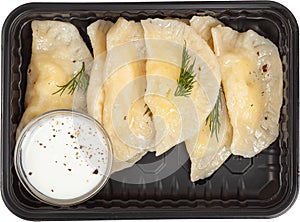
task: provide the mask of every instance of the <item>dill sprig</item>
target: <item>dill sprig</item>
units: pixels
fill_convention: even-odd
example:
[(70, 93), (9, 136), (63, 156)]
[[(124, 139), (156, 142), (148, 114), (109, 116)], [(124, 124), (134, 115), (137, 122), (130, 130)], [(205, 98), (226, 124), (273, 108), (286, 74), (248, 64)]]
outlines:
[(190, 63), (191, 57), (188, 53), (186, 46), (186, 41), (183, 48), (182, 56), (182, 60), (180, 74), (179, 79), (177, 79), (177, 82), (178, 84), (174, 94), (176, 96), (186, 96), (190, 95), (193, 88), (193, 84), (196, 82), (195, 77), (195, 75), (193, 70), (195, 63), (195, 59), (191, 65)]
[(221, 96), (222, 92), (222, 90), (220, 87), (219, 93), (217, 99), (217, 100), (213, 109), (207, 118), (205, 123), (206, 125), (209, 124), (211, 138), (212, 137), (214, 133), (218, 142), (219, 141), (218, 136), (220, 129), (220, 122), (219, 117), (220, 113), (219, 112), (219, 108), (221, 108), (222, 102)]
[(57, 86), (59, 89), (53, 93), (51, 94), (53, 95), (59, 93), (60, 93), (60, 97), (65, 91), (65, 90), (69, 90), (68, 93), (68, 94), (73, 95), (73, 94), (78, 87), (78, 89), (82, 89), (86, 92), (88, 85), (89, 81), (89, 77), (85, 72), (85, 64), (86, 63), (82, 62), (82, 67), (80, 71), (76, 74), (75, 74), (73, 78), (65, 84), (63, 85), (57, 85)]
[(146, 103), (144, 106), (146, 109), (146, 110), (143, 115), (146, 116), (144, 115), (148, 115), (151, 119), (152, 121), (153, 115), (153, 114), (151, 110), (150, 109)]

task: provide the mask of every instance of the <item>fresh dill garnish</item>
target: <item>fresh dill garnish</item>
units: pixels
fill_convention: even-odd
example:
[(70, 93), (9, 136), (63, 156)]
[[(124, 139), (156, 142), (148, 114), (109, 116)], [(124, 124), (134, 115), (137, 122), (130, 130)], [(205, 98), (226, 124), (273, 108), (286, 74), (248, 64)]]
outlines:
[(193, 84), (196, 82), (195, 77), (195, 75), (193, 70), (195, 63), (195, 59), (191, 65), (190, 63), (191, 57), (188, 53), (186, 46), (186, 41), (183, 48), (182, 56), (182, 60), (180, 74), (179, 79), (177, 79), (177, 82), (178, 84), (174, 94), (174, 96), (186, 96), (190, 95), (193, 88)]
[(150, 109), (146, 103), (144, 106), (146, 109), (146, 110), (143, 115), (146, 116), (144, 115), (148, 115), (151, 119), (152, 121), (153, 114), (151, 110)]
[(53, 95), (59, 93), (60, 93), (60, 97), (65, 91), (66, 90), (68, 90), (68, 94), (73, 95), (73, 94), (77, 88), (80, 89), (84, 90), (86, 92), (88, 85), (89, 81), (89, 77), (85, 72), (85, 64), (86, 63), (82, 62), (82, 67), (80, 71), (76, 74), (75, 74), (73, 78), (65, 84), (63, 85), (58, 85), (56, 86), (60, 89), (55, 92), (51, 94)]
[(218, 136), (220, 129), (220, 122), (219, 117), (220, 113), (219, 112), (219, 108), (222, 108), (222, 101), (221, 96), (222, 92), (222, 88), (220, 88), (216, 103), (215, 104), (213, 109), (207, 118), (205, 123), (206, 125), (209, 124), (211, 138), (212, 137), (214, 133), (218, 142), (219, 141)]

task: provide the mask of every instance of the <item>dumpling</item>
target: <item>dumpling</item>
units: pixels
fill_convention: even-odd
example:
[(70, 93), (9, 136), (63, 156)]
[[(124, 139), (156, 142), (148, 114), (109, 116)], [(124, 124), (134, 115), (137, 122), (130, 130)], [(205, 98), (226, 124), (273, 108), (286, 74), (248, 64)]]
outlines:
[(114, 151), (114, 160), (113, 171), (117, 171), (132, 165), (142, 157), (149, 150), (153, 149), (153, 139), (155, 134), (155, 130), (150, 116), (146, 113), (147, 109), (144, 100), (144, 96), (146, 87), (145, 64), (145, 50), (144, 33), (140, 22), (128, 21), (123, 18), (119, 18), (115, 25), (109, 31), (107, 35), (107, 57), (105, 65), (105, 82), (104, 91), (105, 95), (103, 115), (103, 124), (110, 136), (112, 140)]
[(114, 157), (113, 172), (132, 165), (137, 161), (149, 150), (153, 148), (153, 139), (155, 134), (155, 130), (151, 118), (147, 112), (147, 108), (144, 101), (144, 97), (146, 86), (145, 65), (145, 46), (143, 29), (140, 23), (132, 21), (128, 21), (123, 18), (119, 18), (117, 22), (110, 29), (107, 34), (107, 53), (104, 74), (104, 92), (103, 125), (110, 136), (113, 146)]
[(213, 40), (211, 30), (211, 28), (215, 27), (219, 25), (221, 26), (224, 24), (217, 19), (210, 16), (193, 16), (191, 20), (190, 21), (190, 25), (197, 33), (199, 35), (208, 43), (212, 50), (213, 48)]
[(218, 119), (219, 125), (215, 118), (215, 122), (214, 130), (211, 130), (210, 125), (210, 121), (214, 121), (215, 115), (217, 113), (211, 114), (208, 118), (206, 122), (201, 128), (198, 134), (194, 137), (185, 141), (186, 146), (190, 157), (191, 163), (191, 181), (193, 182), (198, 180), (203, 179), (213, 174), (226, 160), (231, 154), (230, 149), (232, 138), (232, 128), (227, 111), (226, 103), (223, 92), (221, 89), (214, 110), (216, 112), (218, 112)]
[(101, 123), (103, 123), (102, 114), (103, 116), (104, 94), (104, 69), (106, 57), (106, 37), (107, 33), (113, 24), (112, 22), (103, 20), (98, 20), (87, 27), (87, 32), (91, 41), (92, 46), (93, 50), (94, 60), (93, 66), (91, 72), (89, 84), (87, 91), (87, 112), (97, 120)]
[[(201, 129), (197, 135), (185, 141), (186, 146), (191, 160), (191, 181), (193, 182), (207, 177), (213, 174), (231, 154), (230, 148), (232, 137), (232, 127), (230, 123), (223, 91), (220, 90), (218, 98), (214, 108), (210, 115), (210, 116), (216, 114), (215, 110), (218, 108), (218, 119), (207, 117), (206, 124), (202, 125)], [(208, 16), (193, 16), (190, 22), (191, 26), (210, 46), (213, 50), (213, 44), (212, 39), (211, 28), (223, 24), (215, 18)], [(218, 123), (212, 127), (215, 129), (210, 129), (210, 119), (218, 120), (211, 123)]]
[[(145, 95), (145, 101), (152, 112), (154, 125), (156, 130), (155, 147), (157, 156), (162, 154), (177, 144), (197, 134), (201, 126), (212, 109), (216, 101), (218, 94), (221, 80), (218, 62), (214, 54), (205, 41), (189, 26), (182, 22), (174, 20), (150, 19), (141, 21), (144, 31), (147, 55), (146, 73), (147, 79), (147, 89)], [(190, 95), (186, 96), (175, 96), (180, 76), (181, 68), (183, 61), (183, 52), (186, 50), (185, 58), (189, 57), (189, 66), (193, 66), (193, 72), (195, 73), (194, 82)]]
[(252, 30), (242, 33), (235, 31), (228, 27), (216, 27), (212, 29), (215, 52), (218, 57), (222, 73), (222, 82), (224, 89), (226, 101), (231, 123), (233, 127), (233, 138), (231, 148), (231, 153), (247, 157), (252, 157), (268, 147), (278, 136), (278, 123), (282, 104), (283, 90), (283, 79), (282, 66), (277, 47), (269, 40), (259, 35)]
[[(27, 71), (27, 85), (25, 97), (25, 110), (17, 130), (16, 137), (18, 137), (21, 131), (30, 120), (36, 116), (50, 110), (62, 108), (69, 109), (75, 109), (86, 106), (85, 104), (81, 104), (77, 101), (73, 100), (74, 95), (68, 94), (66, 90), (61, 96), (60, 93), (52, 94), (60, 88), (56, 87), (66, 84), (77, 73), (82, 69), (84, 62), (85, 66), (86, 74), (88, 74), (88, 70), (92, 63), (93, 59), (89, 51), (75, 26), (69, 23), (57, 21), (32, 21), (32, 52), (30, 64)], [(83, 92), (79, 92), (79, 97), (82, 97)]]
[(91, 24), (87, 27), (87, 31), (89, 38), (90, 38), (93, 50), (93, 54), (95, 58), (99, 55), (100, 55), (106, 52), (106, 39), (107, 33), (109, 30), (113, 25), (114, 24), (110, 21), (102, 20), (98, 20)]

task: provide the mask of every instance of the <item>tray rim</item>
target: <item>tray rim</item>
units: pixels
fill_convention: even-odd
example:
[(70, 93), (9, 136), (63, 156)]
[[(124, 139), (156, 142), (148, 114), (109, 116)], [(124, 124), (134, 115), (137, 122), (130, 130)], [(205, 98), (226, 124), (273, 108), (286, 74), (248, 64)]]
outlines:
[[(138, 208), (130, 209), (126, 208), (110, 209), (104, 213), (82, 214), (82, 212), (71, 211), (58, 213), (58, 210), (51, 214), (49, 212), (37, 213), (33, 210), (25, 209), (24, 206), (16, 204), (16, 197), (10, 194), (8, 180), (7, 164), (4, 159), (9, 156), (3, 149), (8, 146), (5, 138), (9, 137), (9, 132), (2, 131), (1, 136), (1, 194), (5, 204), (10, 211), (21, 218), (29, 220), (59, 220), (69, 220), (73, 219), (77, 220), (92, 219), (127, 219), (134, 218), (138, 219), (173, 218), (261, 218), (271, 218), (279, 216), (287, 211), (293, 204), (297, 198), (299, 190), (299, 96), (299, 74), (299, 56), (299, 30), (297, 22), (293, 14), (284, 6), (279, 3), (272, 1), (255, 1), (255, 5), (252, 1), (245, 1), (241, 2), (235, 1), (219, 1), (213, 2), (206, 1), (202, 2), (151, 2), (143, 3), (133, 2), (127, 3), (86, 3), (82, 2), (70, 3), (55, 3), (41, 2), (24, 4), (16, 8), (9, 14), (4, 23), (2, 29), (2, 38), (1, 42), (2, 46), (1, 73), (2, 82), (1, 87), (1, 95), (2, 99), (1, 110), (2, 110), (1, 129), (5, 128), (9, 122), (7, 118), (2, 117), (9, 117), (6, 107), (10, 105), (10, 98), (6, 98), (8, 90), (4, 89), (6, 83), (10, 83), (8, 77), (4, 74), (9, 71), (5, 64), (10, 64), (10, 58), (4, 57), (9, 54), (9, 49), (4, 47), (8, 40), (11, 26), (16, 24), (18, 20), (29, 13), (53, 7), (53, 12), (63, 11), (67, 5), (69, 11), (89, 11), (88, 8), (95, 7), (95, 11), (100, 9), (115, 10), (115, 5), (122, 6), (129, 10), (150, 9), (146, 7), (158, 9), (162, 6), (167, 6), (172, 8), (169, 10), (184, 9), (192, 9), (196, 6), (200, 6), (207, 10), (207, 8), (215, 9), (222, 8), (227, 5), (234, 9), (247, 5), (246, 9), (257, 8), (258, 4), (262, 9), (271, 7), (280, 11), (289, 21), (289, 25), (296, 29), (293, 30), (292, 41), (294, 47), (293, 51), (296, 56), (291, 57), (295, 72), (290, 74), (296, 84), (292, 87), (293, 99), (293, 119), (298, 120), (294, 123), (292, 135), (294, 141), (290, 142), (295, 146), (295, 154), (291, 161), (292, 165), (290, 171), (292, 189), (286, 194), (281, 204), (263, 212), (258, 212), (248, 208), (246, 215), (243, 209), (235, 211), (235, 216), (231, 212), (221, 211), (219, 215), (204, 214), (202, 211), (198, 213), (188, 208), (183, 211), (179, 211), (175, 208), (165, 209), (159, 209), (159, 214), (157, 214), (157, 208), (149, 209)], [(46, 217), (44, 213), (48, 213)]]

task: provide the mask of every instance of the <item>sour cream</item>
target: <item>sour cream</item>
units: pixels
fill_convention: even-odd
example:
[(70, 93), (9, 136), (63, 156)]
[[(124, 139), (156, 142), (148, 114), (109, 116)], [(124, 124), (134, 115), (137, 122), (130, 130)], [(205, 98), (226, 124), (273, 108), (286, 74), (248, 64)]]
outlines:
[(110, 174), (112, 162), (111, 143), (106, 132), (100, 124), (92, 118), (82, 113), (66, 110), (56, 110), (44, 114), (36, 118), (29, 123), (22, 132), (16, 144), (15, 159), (16, 170), (21, 181), (28, 190), (31, 193), (40, 200), (53, 205), (72, 205), (83, 201), (89, 198), (98, 192), (103, 186), (107, 180)]

